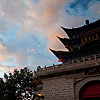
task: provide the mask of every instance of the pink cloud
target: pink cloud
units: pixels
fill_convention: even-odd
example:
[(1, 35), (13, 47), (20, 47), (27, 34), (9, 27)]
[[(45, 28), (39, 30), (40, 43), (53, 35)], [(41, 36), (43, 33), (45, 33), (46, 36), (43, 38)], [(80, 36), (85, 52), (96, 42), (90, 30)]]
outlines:
[(15, 69), (19, 69), (24, 68), (24, 66), (20, 66), (12, 67), (14, 66), (10, 67), (4, 64), (2, 64), (0, 62), (0, 72), (2, 72), (2, 71), (6, 73), (11, 72), (15, 71), (13, 70)]
[(3, 46), (0, 42), (0, 62), (3, 62), (7, 60), (7, 58), (5, 54), (7, 53), (7, 47)]
[(30, 52), (30, 49), (28, 49), (27, 52)]
[(96, 16), (98, 18), (100, 18), (100, 1), (96, 1), (94, 0), (90, 2), (88, 10), (89, 10), (91, 18), (93, 15), (93, 17)]
[(11, 73), (9, 72), (13, 73), (14, 71), (14, 69), (18, 69), (19, 70), (24, 68), (24, 66), (16, 66), (14, 67), (9, 67), (11, 68), (7, 67), (6, 68), (6, 73)]
[(31, 54), (34, 50), (35, 49), (31, 49)]

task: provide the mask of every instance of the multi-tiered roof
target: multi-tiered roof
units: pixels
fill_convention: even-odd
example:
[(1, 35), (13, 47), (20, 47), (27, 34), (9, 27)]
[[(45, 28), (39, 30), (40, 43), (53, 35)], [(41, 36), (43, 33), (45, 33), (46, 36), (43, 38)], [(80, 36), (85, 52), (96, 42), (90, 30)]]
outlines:
[(89, 24), (89, 20), (86, 20), (86, 25), (85, 25), (81, 27), (69, 29), (62, 27), (62, 29), (66, 32), (69, 37), (70, 38), (64, 38), (58, 37), (59, 40), (64, 44), (65, 48), (66, 48), (70, 51), (65, 50), (67, 51), (57, 51), (50, 49), (57, 57), (59, 60), (59, 61), (63, 62), (67, 62), (69, 60), (80, 58), (82, 57), (91, 55), (100, 53), (100, 20), (97, 21)]

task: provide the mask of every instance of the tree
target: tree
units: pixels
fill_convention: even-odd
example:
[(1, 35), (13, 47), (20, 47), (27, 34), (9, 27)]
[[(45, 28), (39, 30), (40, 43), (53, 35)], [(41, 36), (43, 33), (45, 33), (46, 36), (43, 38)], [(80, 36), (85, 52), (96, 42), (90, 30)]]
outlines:
[(4, 92), (4, 82), (2, 78), (0, 78), (0, 100), (4, 100), (4, 94), (3, 96)]
[(42, 84), (43, 84), (41, 80), (39, 79), (34, 79), (33, 72), (31, 71), (26, 67), (24, 69), (20, 69), (20, 70), (15, 69), (13, 73), (9, 73), (8, 76), (5, 72), (4, 76), (5, 80), (4, 82), (3, 79), (0, 79), (0, 90), (3, 90), (1, 91), (0, 92), (0, 100), (25, 100), (26, 98), (30, 100), (30, 99), (33, 95), (33, 93), (36, 97), (35, 92), (41, 90), (42, 88)]

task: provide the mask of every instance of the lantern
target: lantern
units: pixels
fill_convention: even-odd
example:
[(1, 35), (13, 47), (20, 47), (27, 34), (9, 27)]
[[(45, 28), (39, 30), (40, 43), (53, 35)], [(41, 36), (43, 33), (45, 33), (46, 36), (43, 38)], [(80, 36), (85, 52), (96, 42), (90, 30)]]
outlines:
[(62, 60), (60, 59), (57, 61), (62, 62)]
[(69, 48), (68, 44), (67, 46), (66, 44), (65, 48)]

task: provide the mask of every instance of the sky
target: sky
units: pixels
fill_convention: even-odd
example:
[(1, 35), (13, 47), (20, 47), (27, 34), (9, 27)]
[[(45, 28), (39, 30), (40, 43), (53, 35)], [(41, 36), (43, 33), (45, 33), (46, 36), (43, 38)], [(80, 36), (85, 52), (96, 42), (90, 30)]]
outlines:
[(58, 60), (54, 54), (48, 49), (50, 48), (56, 50), (66, 50), (63, 45), (57, 38), (57, 36), (64, 37), (68, 37), (66, 33), (61, 29), (61, 26), (68, 28), (70, 28), (75, 27), (73, 28), (79, 27), (85, 25), (85, 19), (89, 19), (91, 23), (99, 19), (100, 19), (100, 0), (0, 0), (0, 77), (3, 77), (3, 75), (6, 71), (6, 73), (13, 72), (14, 69), (20, 69), (26, 67), (27, 67), (32, 70), (36, 70), (37, 66), (41, 66), (42, 67), (47, 66), (51, 66), (54, 64), (59, 64)]

